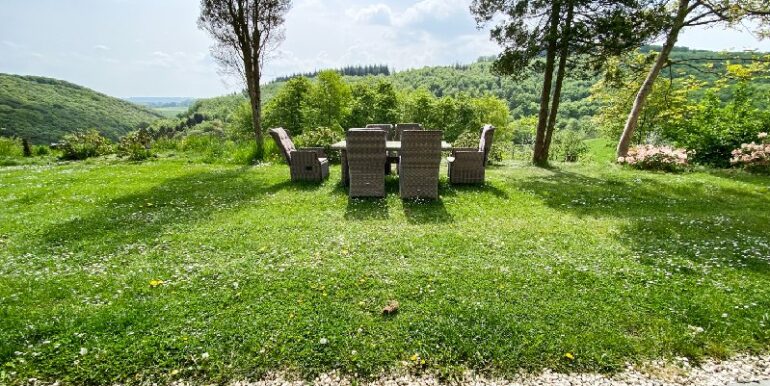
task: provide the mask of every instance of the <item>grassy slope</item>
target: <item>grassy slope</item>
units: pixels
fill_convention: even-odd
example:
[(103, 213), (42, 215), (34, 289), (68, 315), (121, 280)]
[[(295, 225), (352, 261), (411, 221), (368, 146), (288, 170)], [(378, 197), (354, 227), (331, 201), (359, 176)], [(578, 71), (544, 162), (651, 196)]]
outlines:
[[(739, 350), (766, 350), (770, 341), (767, 310), (770, 306), (770, 211), (770, 184), (766, 178), (721, 173), (670, 175), (630, 171), (606, 164), (563, 166), (549, 172), (524, 166), (491, 168), (488, 187), (455, 188), (442, 184), (440, 202), (411, 203), (398, 200), (396, 180), (390, 181), (387, 200), (351, 202), (337, 185), (340, 170), (334, 167), (331, 180), (320, 186), (290, 184), (285, 165), (248, 168), (164, 160), (141, 164), (95, 162), (60, 166), (0, 169), (0, 349), (0, 375), (8, 384), (23, 383), (28, 377), (84, 383), (111, 383), (141, 379), (255, 377), (265, 370), (290, 368), (309, 374), (334, 368), (363, 375), (392, 367), (418, 353), (430, 369), (448, 370), (460, 365), (504, 373), (547, 366), (564, 371), (620, 369), (625, 361), (673, 355), (720, 356)], [(390, 298), (402, 303), (398, 316), (384, 318), (379, 311)], [(165, 282), (154, 289), (149, 283), (156, 278)], [(694, 334), (689, 326), (703, 327), (704, 333)], [(564, 358), (566, 351), (575, 354), (574, 362)]]
[(66, 82), (48, 78), (0, 74), (0, 127), (6, 128), (0, 135), (25, 137), (36, 143), (48, 143), (56, 141), (68, 132), (78, 129), (96, 128), (109, 137), (115, 139), (138, 126), (142, 122), (151, 122), (162, 115), (149, 109)]

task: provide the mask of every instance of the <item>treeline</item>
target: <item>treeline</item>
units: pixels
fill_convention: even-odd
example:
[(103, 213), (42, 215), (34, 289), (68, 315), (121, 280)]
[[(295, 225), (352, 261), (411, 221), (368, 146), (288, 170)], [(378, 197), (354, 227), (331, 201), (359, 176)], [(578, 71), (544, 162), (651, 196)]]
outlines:
[[(367, 65), (363, 66), (357, 65), (359, 66), (348, 66), (338, 69), (333, 70), (344, 76), (352, 76), (383, 75), (387, 76), (391, 74), (390, 68), (386, 65)], [(288, 76), (281, 76), (274, 79), (271, 83), (281, 82), (285, 82), (291, 79), (299, 77), (314, 78), (323, 70), (315, 70), (317, 71), (293, 74)]]

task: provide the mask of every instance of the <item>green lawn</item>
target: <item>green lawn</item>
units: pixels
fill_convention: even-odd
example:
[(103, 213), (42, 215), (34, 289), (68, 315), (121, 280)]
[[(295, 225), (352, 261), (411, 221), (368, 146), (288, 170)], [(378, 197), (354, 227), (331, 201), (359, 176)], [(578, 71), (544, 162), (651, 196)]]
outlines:
[[(192, 163), (181, 160), (161, 160), (139, 164), (98, 161), (63, 165), (0, 168), (0, 383), (22, 384), (29, 378), (77, 384), (203, 379), (214, 381), (256, 376), (277, 368), (309, 375), (332, 369), (363, 376), (403, 366), (451, 375), (464, 368), (505, 375), (524, 369), (554, 368), (560, 371), (621, 370), (625, 362), (681, 355), (697, 358), (768, 349), (770, 341), (770, 178), (723, 172), (664, 174), (632, 171), (602, 162), (543, 170), (520, 165), (491, 168), (487, 186), (455, 188), (443, 182), (438, 202), (402, 202), (397, 196), (397, 180), (389, 180), (387, 200), (350, 201), (338, 185), (339, 167), (333, 167), (331, 179), (320, 186), (290, 184), (286, 165), (251, 167)], [(401, 303), (395, 316), (381, 316), (381, 309), (391, 298)]]

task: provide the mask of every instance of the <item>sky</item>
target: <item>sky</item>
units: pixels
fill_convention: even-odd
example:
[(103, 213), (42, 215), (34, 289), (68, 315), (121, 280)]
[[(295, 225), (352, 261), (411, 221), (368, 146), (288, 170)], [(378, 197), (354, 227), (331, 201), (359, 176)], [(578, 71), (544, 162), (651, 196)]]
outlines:
[[(0, 72), (51, 77), (69, 81), (117, 97), (158, 96), (207, 97), (225, 94), (242, 88), (237, 80), (223, 75), (208, 52), (213, 40), (195, 24), (199, 13), (199, 0), (0, 0)], [(479, 30), (468, 10), (471, 0), (295, 0), (285, 22), (285, 39), (272, 54), (265, 67), (266, 78), (321, 69), (360, 64), (386, 64), (397, 70), (427, 66), (474, 62), (480, 56), (494, 55), (500, 50), (490, 41), (488, 29)], [(746, 30), (736, 31), (713, 28), (688, 29), (680, 38), (678, 45), (697, 49), (726, 50), (756, 49), (770, 52), (770, 41), (759, 41)]]

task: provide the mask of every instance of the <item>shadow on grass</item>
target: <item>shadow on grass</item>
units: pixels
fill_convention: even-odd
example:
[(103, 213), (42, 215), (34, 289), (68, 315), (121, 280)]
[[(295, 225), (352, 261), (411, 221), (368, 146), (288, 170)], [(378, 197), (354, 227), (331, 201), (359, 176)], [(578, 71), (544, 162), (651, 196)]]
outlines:
[(156, 239), (173, 228), (183, 229), (178, 225), (193, 223), (208, 218), (217, 213), (227, 211), (233, 211), (243, 206), (254, 202), (269, 194), (287, 190), (308, 190), (317, 189), (319, 185), (305, 184), (298, 184), (287, 181), (270, 185), (259, 179), (244, 178), (244, 170), (231, 170), (232, 171), (194, 173), (164, 181), (146, 190), (121, 196), (100, 204), (96, 209), (84, 215), (51, 226), (42, 233), (41, 239), (32, 241), (32, 247), (63, 247), (83, 249), (118, 249), (122, 246)]
[(366, 220), (383, 220), (389, 218), (389, 211), (387, 198), (349, 198), (345, 214), (345, 219), (357, 221)]
[(505, 199), (509, 199), (508, 193), (488, 182), (481, 184), (468, 184), (454, 185), (442, 182), (439, 187), (439, 196), (457, 196), (472, 193), (478, 194), (479, 193), (489, 193), (498, 198)]
[[(622, 218), (629, 223), (622, 228), (620, 238), (634, 250), (648, 256), (657, 256), (662, 251), (673, 251), (694, 261), (703, 261), (707, 259), (724, 259), (732, 266), (748, 268), (760, 272), (770, 272), (770, 262), (767, 258), (767, 245), (760, 242), (766, 235), (770, 221), (770, 213), (766, 209), (770, 204), (768, 195), (727, 186), (695, 180), (690, 181), (674, 180), (663, 181), (643, 175), (636, 179), (607, 176), (596, 178), (552, 168), (552, 175), (527, 178), (516, 183), (517, 189), (538, 197), (548, 207), (582, 216)], [(745, 254), (753, 248), (753, 254)]]
[(407, 199), (403, 200), (403, 206), (405, 217), (409, 223), (418, 224), (443, 223), (448, 223), (453, 221), (453, 218), (446, 208), (441, 198), (435, 200), (413, 199)]

